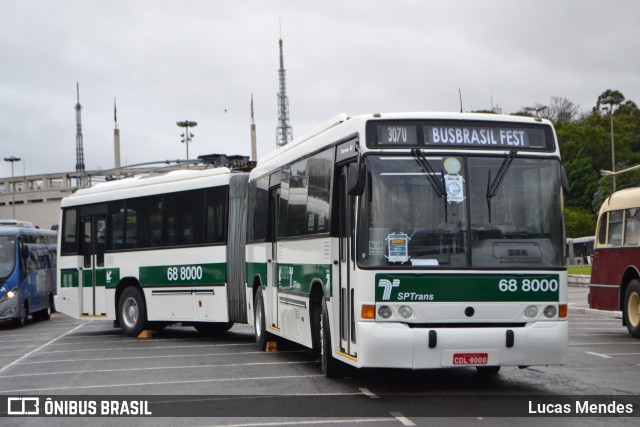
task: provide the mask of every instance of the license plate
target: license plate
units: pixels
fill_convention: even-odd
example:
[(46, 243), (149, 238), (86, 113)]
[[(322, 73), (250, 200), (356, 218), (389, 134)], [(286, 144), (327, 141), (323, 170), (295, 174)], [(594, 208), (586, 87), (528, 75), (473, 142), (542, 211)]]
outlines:
[(455, 353), (453, 356), (453, 365), (486, 365), (488, 362), (488, 353)]

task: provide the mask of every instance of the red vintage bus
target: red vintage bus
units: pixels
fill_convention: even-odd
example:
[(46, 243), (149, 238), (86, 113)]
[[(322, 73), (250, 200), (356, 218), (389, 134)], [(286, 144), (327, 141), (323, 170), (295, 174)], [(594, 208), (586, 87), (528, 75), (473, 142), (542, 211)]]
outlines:
[(620, 310), (623, 314), (623, 322), (632, 337), (640, 338), (640, 188), (631, 188), (614, 192), (603, 204), (599, 212), (596, 231), (589, 298), (589, 306), (594, 309), (607, 310)]

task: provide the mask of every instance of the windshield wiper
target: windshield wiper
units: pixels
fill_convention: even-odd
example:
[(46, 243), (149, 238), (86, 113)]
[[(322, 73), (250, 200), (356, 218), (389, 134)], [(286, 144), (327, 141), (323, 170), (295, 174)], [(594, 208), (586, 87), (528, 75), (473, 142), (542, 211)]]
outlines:
[(443, 182), (439, 181), (435, 176), (436, 175), (433, 169), (424, 155), (420, 149), (412, 149), (412, 154), (413, 153), (418, 164), (429, 181), (438, 197), (445, 197), (445, 190)]
[(491, 181), (491, 170), (489, 169), (488, 173), (487, 192), (486, 196), (487, 200), (488, 212), (488, 219), (491, 224), (491, 200), (496, 194), (510, 166), (517, 154), (517, 150), (511, 150), (506, 157), (502, 163), (495, 178)]
[(412, 153), (414, 154), (416, 161), (424, 174), (425, 174), (433, 189), (437, 196), (443, 199), (444, 207), (444, 215), (445, 221), (448, 221), (448, 203), (444, 180), (444, 175), (441, 171), (440, 175), (441, 177), (439, 181), (436, 177), (436, 174), (423, 153), (420, 149), (412, 149)]

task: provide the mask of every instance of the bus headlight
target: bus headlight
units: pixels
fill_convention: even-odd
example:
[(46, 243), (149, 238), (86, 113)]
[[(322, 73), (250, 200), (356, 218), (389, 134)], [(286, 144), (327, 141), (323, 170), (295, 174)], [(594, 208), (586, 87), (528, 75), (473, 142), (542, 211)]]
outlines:
[(12, 291), (8, 291), (7, 294), (6, 294), (9, 299), (13, 298), (15, 295), (16, 294)]
[(557, 312), (557, 310), (555, 306), (550, 305), (545, 308), (543, 313), (546, 318), (553, 318), (556, 316)]
[(407, 319), (409, 319), (412, 315), (412, 311), (410, 307), (406, 306), (402, 306), (398, 309), (398, 313), (402, 318)]
[(392, 311), (390, 307), (386, 306), (383, 305), (378, 308), (378, 315), (383, 319), (388, 319), (391, 317), (392, 313)]
[(528, 318), (535, 318), (538, 314), (538, 308), (535, 306), (528, 306), (525, 310), (525, 316)]

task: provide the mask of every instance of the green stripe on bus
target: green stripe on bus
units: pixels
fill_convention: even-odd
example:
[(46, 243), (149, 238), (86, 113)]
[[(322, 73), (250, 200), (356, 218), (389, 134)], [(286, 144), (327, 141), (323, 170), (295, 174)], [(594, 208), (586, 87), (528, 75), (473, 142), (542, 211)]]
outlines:
[(486, 275), (470, 274), (376, 274), (375, 284), (376, 288), (376, 302), (497, 302), (559, 302), (560, 276), (556, 274), (514, 274), (490, 274)]
[[(119, 268), (106, 268), (102, 269), (96, 269), (96, 286), (101, 287), (116, 287), (120, 279), (120, 272)], [(92, 287), (92, 270), (83, 270), (83, 287)]]
[(223, 286), (227, 281), (227, 263), (213, 263), (211, 264), (195, 264), (155, 266), (139, 267), (139, 279), (142, 286), (165, 286), (188, 285), (212, 285)]
[(246, 262), (246, 276), (249, 286), (252, 286), (254, 279), (258, 276), (262, 285), (267, 285), (267, 263), (250, 262)]
[(60, 286), (64, 288), (71, 288), (79, 286), (78, 269), (61, 269), (61, 281)]
[(278, 267), (276, 280), (279, 291), (307, 295), (310, 293), (312, 283), (319, 281), (324, 285), (325, 291), (325, 295), (331, 295), (332, 272), (332, 268), (331, 264), (289, 264), (279, 263)]
[[(96, 286), (101, 287), (116, 287), (120, 279), (120, 268), (98, 268), (96, 271)], [(75, 288), (79, 287), (79, 270), (75, 269), (63, 269), (61, 272), (61, 287), (66, 288)], [(93, 287), (93, 271), (89, 269), (87, 270), (82, 270), (83, 287)]]

